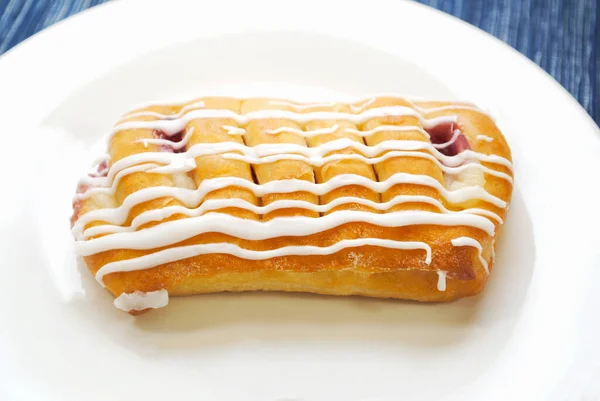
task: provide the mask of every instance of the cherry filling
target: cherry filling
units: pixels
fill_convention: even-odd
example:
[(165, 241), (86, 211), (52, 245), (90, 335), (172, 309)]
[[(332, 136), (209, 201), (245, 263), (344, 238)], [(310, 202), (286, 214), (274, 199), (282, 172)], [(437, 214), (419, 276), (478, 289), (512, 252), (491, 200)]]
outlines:
[(174, 146), (179, 143), (183, 140), (184, 135), (184, 131), (178, 132), (172, 135), (168, 135), (168, 134), (161, 130), (154, 130), (154, 138), (161, 139), (169, 141), (173, 143), (173, 145), (167, 144), (165, 145), (161, 145), (161, 151), (172, 153), (182, 153), (186, 151), (186, 146)]
[(454, 156), (466, 150), (471, 149), (468, 140), (461, 132), (458, 126), (455, 122), (443, 122), (425, 130), (430, 135), (430, 139), (432, 143), (441, 153), (447, 156)]
[[(79, 217), (80, 214), (83, 206), (83, 202), (82, 200), (75, 197), (72, 203), (73, 213), (70, 220), (71, 224), (71, 228), (73, 226)], [(76, 194), (80, 194), (84, 193), (89, 189), (89, 185), (84, 184), (80, 182), (77, 187), (76, 192)]]
[(72, 205), (73, 209), (73, 213), (70, 220), (71, 225), (71, 229), (72, 228), (78, 219), (81, 212), (83, 206), (83, 202), (80, 200), (76, 201), (74, 201)]
[[(104, 160), (96, 166), (95, 171), (89, 173), (88, 176), (94, 178), (103, 177), (107, 177), (109, 171), (108, 164), (106, 160)], [(72, 227), (78, 218), (80, 213), (83, 206), (83, 201), (76, 196), (72, 203), (73, 209), (73, 213), (71, 219), (71, 225)], [(90, 189), (90, 185), (80, 181), (77, 186), (76, 190), (76, 194), (83, 194)]]
[(85, 193), (90, 187), (89, 185), (85, 184), (84, 184), (80, 182), (80, 184), (79, 182), (76, 189), (76, 193), (79, 194)]
[(96, 171), (88, 174), (91, 177), (106, 177), (108, 173), (108, 165), (106, 160), (104, 160), (96, 166)]

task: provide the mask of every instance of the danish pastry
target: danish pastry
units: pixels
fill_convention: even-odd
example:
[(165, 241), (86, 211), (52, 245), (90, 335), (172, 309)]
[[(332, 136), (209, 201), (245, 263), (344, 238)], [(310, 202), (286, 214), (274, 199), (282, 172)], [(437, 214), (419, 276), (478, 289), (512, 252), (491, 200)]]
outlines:
[(89, 175), (80, 180), (73, 204), (72, 228), (78, 253), (99, 282), (116, 297), (114, 305), (133, 314), (167, 305), (169, 296), (228, 291), (268, 290), (399, 298), (421, 301), (447, 301), (479, 293), (485, 285), (494, 260), (494, 243), (505, 220), (512, 192), (513, 178), (510, 150), (502, 134), (487, 113), (468, 103), (412, 101), (398, 96), (377, 96), (352, 102), (300, 103), (280, 99), (207, 97), (180, 104), (149, 104), (125, 114), (107, 137), (108, 152)]

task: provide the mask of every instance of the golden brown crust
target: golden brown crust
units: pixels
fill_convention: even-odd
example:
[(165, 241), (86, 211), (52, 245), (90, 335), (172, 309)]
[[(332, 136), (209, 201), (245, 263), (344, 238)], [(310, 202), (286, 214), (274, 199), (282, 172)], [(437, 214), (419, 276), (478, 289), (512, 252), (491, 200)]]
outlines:
[[(252, 250), (268, 250), (291, 245), (328, 246), (347, 239), (373, 238), (425, 242), (432, 247), (432, 262), (426, 265), (424, 250), (402, 250), (365, 246), (346, 249), (329, 256), (288, 256), (258, 261), (246, 260), (223, 254), (202, 255), (161, 265), (145, 270), (107, 274), (104, 278), (105, 286), (116, 296), (128, 292), (167, 289), (171, 295), (185, 295), (204, 292), (258, 290), (302, 291), (340, 295), (356, 294), (427, 301), (445, 301), (476, 294), (484, 287), (487, 277), (475, 246), (452, 246), (452, 238), (471, 237), (482, 245), (482, 258), (492, 266), (493, 238), (483, 231), (469, 226), (448, 227), (425, 225), (385, 228), (365, 223), (349, 223), (320, 233), (304, 237), (280, 237), (259, 241), (244, 240), (217, 233), (202, 234), (171, 246), (227, 242)], [(223, 125), (238, 127), (232, 119), (202, 119), (190, 121), (185, 130), (194, 130), (189, 144), (234, 141), (251, 146), (267, 143), (291, 143), (314, 147), (335, 139), (346, 138), (371, 146), (392, 139), (430, 142), (420, 130), (379, 132), (364, 139), (343, 129), (349, 128), (367, 131), (382, 125), (421, 126), (417, 117), (376, 117), (357, 127), (346, 121), (312, 121), (304, 125), (288, 120), (274, 119), (253, 121), (246, 125), (244, 137), (228, 135)], [(360, 161), (348, 160), (331, 162), (314, 169), (305, 162), (286, 160), (264, 165), (252, 166), (242, 161), (227, 159), (217, 155), (196, 158), (196, 168), (190, 175), (196, 186), (206, 178), (233, 176), (260, 183), (292, 178), (321, 183), (341, 174), (350, 173), (381, 181), (398, 172), (427, 175), (444, 185), (445, 177), (439, 165), (425, 158), (395, 157), (372, 166)], [(438, 200), (448, 209), (456, 211), (469, 207), (488, 210), (506, 219), (506, 210), (481, 200), (452, 205), (434, 188), (413, 184), (396, 185), (380, 195), (364, 187), (346, 186), (319, 197), (311, 193), (275, 194), (259, 199), (248, 189), (229, 187), (210, 193), (205, 199), (243, 199), (255, 205), (266, 205), (278, 199), (300, 199), (316, 204), (325, 204), (343, 196), (355, 196), (377, 202), (385, 202), (398, 195), (424, 195)], [(464, 107), (446, 108), (456, 103), (416, 102), (417, 107), (439, 109), (429, 112), (421, 111), (425, 118), (456, 114), (458, 126), (474, 151), (511, 159), (510, 150), (502, 134), (491, 119), (482, 112)], [(110, 144), (111, 163), (132, 154), (157, 150), (155, 145), (145, 146), (137, 140), (154, 137), (149, 129), (120, 130)], [(131, 193), (150, 186), (175, 186), (175, 181), (167, 174), (136, 173), (126, 176), (117, 187), (115, 201), (118, 206)], [(268, 99), (237, 100), (222, 98), (205, 98), (206, 108), (223, 108), (244, 114), (250, 111), (265, 109), (294, 110), (284, 104), (270, 105)], [(94, 273), (107, 263), (138, 257), (158, 250), (120, 250), (108, 251), (85, 257), (86, 266)], [(283, 209), (261, 216), (244, 209), (227, 208), (219, 211), (243, 218), (263, 221), (282, 216), (304, 216), (318, 218), (318, 213), (301, 209)], [(501, 178), (485, 173), (485, 190), (509, 204), (513, 185)], [(285, 127), (307, 130), (331, 127), (335, 124), (340, 127), (335, 132), (306, 138), (293, 133), (268, 134), (264, 131)], [(172, 198), (161, 198), (133, 207), (125, 225), (144, 211), (182, 203)], [(415, 104), (393, 97), (380, 97), (364, 109), (398, 105), (414, 108)], [(438, 208), (429, 204), (412, 202), (398, 205), (388, 211), (415, 210), (439, 212)], [(91, 197), (76, 206), (76, 217), (101, 206)], [(296, 112), (327, 111), (353, 112), (349, 105), (337, 104), (331, 107), (307, 108)], [(366, 206), (348, 203), (333, 210), (349, 209), (382, 213)], [(437, 287), (439, 270), (447, 272), (446, 291), (440, 291)], [(178, 113), (182, 106), (146, 109), (166, 114)], [(485, 167), (513, 176), (509, 169), (500, 165), (482, 162)], [(491, 142), (478, 139), (479, 134), (494, 138)], [(359, 153), (350, 148), (333, 153)], [(502, 226), (492, 218), (497, 233)], [(103, 222), (92, 222), (87, 228)], [(176, 215), (167, 220), (184, 217)]]
[[(262, 144), (285, 143), (307, 146), (304, 137), (292, 132), (282, 132), (278, 134), (270, 134), (266, 132), (283, 127), (289, 127), (295, 129), (301, 129), (300, 125), (291, 120), (279, 119), (252, 120), (246, 127), (244, 138), (246, 145), (254, 147)], [(282, 160), (271, 163), (252, 166), (259, 184), (264, 184), (271, 181), (293, 179), (303, 180), (314, 183), (314, 176), (312, 167), (306, 162), (290, 160)], [(298, 200), (305, 201), (315, 204), (319, 204), (318, 196), (307, 192), (295, 192), (283, 194), (268, 194), (262, 198), (262, 204), (267, 205), (278, 200)], [(282, 209), (268, 213), (262, 218), (266, 221), (276, 217), (295, 216), (320, 217), (318, 213), (309, 210), (293, 208)], [(243, 102), (242, 113), (245, 114), (249, 112), (267, 109), (285, 109), (285, 107), (269, 104), (268, 100), (252, 99)]]

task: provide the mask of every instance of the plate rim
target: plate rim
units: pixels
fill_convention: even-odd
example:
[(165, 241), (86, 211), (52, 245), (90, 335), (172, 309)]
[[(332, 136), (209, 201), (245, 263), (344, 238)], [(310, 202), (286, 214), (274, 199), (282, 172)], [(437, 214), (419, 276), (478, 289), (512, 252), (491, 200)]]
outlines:
[[(110, 11), (121, 12), (118, 7), (129, 6), (136, 3), (153, 4), (166, 3), (166, 0), (121, 0), (105, 2), (83, 10), (67, 17), (35, 33), (17, 44), (0, 56), (0, 72), (6, 63), (14, 64), (19, 62), (30, 54), (38, 51), (41, 42), (51, 35), (61, 35), (62, 30), (68, 30), (76, 23), (82, 24), (88, 19), (94, 18), (101, 13)], [(407, 0), (401, 0), (402, 6), (420, 8), (436, 14), (442, 18), (446, 18), (454, 21), (463, 27), (486, 37), (510, 52), (545, 77), (547, 82), (551, 82), (555, 89), (558, 89), (569, 98), (571, 105), (577, 108), (600, 138), (600, 127), (572, 94), (555, 79), (552, 75), (522, 53), (505, 42), (480, 28), (465, 21), (455, 16), (425, 4)], [(273, 0), (255, 0), (256, 2), (273, 3)], [(185, 3), (185, 0), (170, 0), (174, 2)], [(391, 2), (395, 0), (376, 0), (380, 2)], [(241, 0), (224, 0), (233, 3)], [(207, 4), (208, 0), (201, 0)], [(351, 1), (352, 7), (356, 4)], [(333, 2), (336, 0), (323, 0)], [(0, 92), (0, 101), (2, 95)]]
[[(129, 0), (119, 2), (105, 3), (68, 18), (33, 36), (16, 46), (0, 58), (0, 82), (2, 82), (2, 73), (7, 63), (18, 64), (29, 58), (36, 53), (46, 40), (50, 40), (54, 36), (63, 36), (73, 27), (77, 25), (85, 25), (86, 21), (91, 18), (108, 10), (112, 10), (120, 4), (140, 4), (143, 0)], [(553, 83), (555, 87), (562, 89), (562, 99), (567, 95), (570, 99), (569, 118), (581, 118), (581, 112), (587, 117), (586, 127), (588, 124), (596, 142), (600, 139), (600, 130), (589, 114), (583, 108), (571, 94), (546, 72), (526, 57), (514, 49), (498, 39), (475, 27), (459, 19), (440, 11), (418, 3), (407, 3), (402, 6), (409, 7), (425, 8), (429, 12), (433, 11), (444, 18), (448, 17), (455, 22), (459, 22), (463, 27), (484, 33), (487, 39), (494, 38), (497, 44), (503, 45), (504, 49), (508, 49), (512, 51), (513, 55), (517, 55), (521, 57), (519, 64), (533, 66), (537, 67), (536, 72), (539, 77), (546, 75), (544, 86), (546, 86), (549, 78)], [(579, 114), (573, 113), (571, 111), (573, 104), (578, 106)], [(390, 3), (394, 0), (376, 0), (380, 3)], [(0, 104), (3, 104), (3, 97), (0, 93)], [(269, 3), (272, 1), (268, 0), (262, 3)], [(0, 160), (0, 166), (4, 167), (2, 163)], [(528, 63), (522, 63), (524, 59)], [(545, 74), (539, 74), (540, 71)], [(0, 235), (2, 231), (0, 228)]]

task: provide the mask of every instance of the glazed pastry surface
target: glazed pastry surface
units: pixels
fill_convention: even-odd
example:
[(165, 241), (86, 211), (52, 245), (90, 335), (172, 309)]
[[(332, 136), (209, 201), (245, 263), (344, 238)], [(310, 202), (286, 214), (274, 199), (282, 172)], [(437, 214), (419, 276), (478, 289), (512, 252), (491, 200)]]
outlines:
[(205, 97), (180, 104), (149, 104), (125, 114), (107, 137), (107, 154), (87, 177), (81, 179), (74, 199), (72, 225), (77, 251), (97, 280), (116, 297), (115, 306), (132, 313), (167, 305), (169, 296), (225, 291), (268, 290), (398, 298), (422, 301), (447, 301), (479, 293), (485, 285), (494, 260), (494, 244), (505, 220), (514, 182), (510, 150), (503, 135), (488, 114), (468, 103), (413, 101), (397, 96), (375, 96), (351, 102), (302, 103), (282, 99)]

